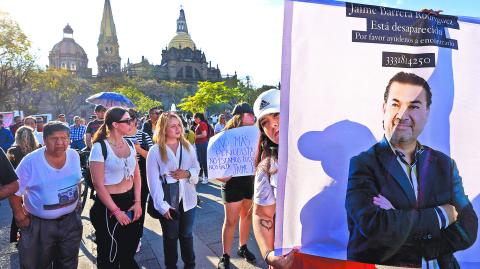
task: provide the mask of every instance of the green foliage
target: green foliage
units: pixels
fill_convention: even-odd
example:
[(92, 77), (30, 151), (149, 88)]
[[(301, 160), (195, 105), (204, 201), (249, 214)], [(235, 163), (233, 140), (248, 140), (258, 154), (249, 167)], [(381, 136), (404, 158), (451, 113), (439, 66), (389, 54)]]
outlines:
[(193, 113), (200, 112), (204, 112), (208, 107), (216, 104), (220, 104), (224, 103), (232, 106), (238, 101), (242, 94), (238, 88), (230, 88), (225, 86), (225, 82), (211, 82), (206, 81), (202, 82), (199, 82), (198, 91), (192, 96), (187, 97), (182, 99), (182, 103), (177, 106), (184, 111), (188, 111)]
[(135, 105), (137, 110), (141, 112), (142, 113), (146, 113), (149, 109), (153, 107), (157, 107), (162, 105), (163, 104), (159, 101), (154, 100), (147, 96), (141, 91), (133, 87), (127, 87), (119, 87), (114, 89), (113, 91), (122, 94), (131, 100)]
[(48, 102), (54, 109), (55, 113), (59, 114), (60, 113), (69, 114), (74, 112), (80, 108), (85, 102), (85, 100), (91, 92), (91, 87), (87, 80), (79, 78), (74, 74), (64, 69), (52, 69), (54, 68), (43, 71), (37, 71), (29, 80), (33, 93), (39, 93), (45, 97), (43, 100)]
[(0, 107), (4, 109), (12, 109), (11, 105), (18, 108), (20, 104), (18, 102), (22, 95), (22, 91), (25, 86), (28, 79), (37, 68), (34, 57), (30, 52), (31, 44), (27, 37), (20, 28), (18, 24), (9, 17), (8, 14), (0, 11)]

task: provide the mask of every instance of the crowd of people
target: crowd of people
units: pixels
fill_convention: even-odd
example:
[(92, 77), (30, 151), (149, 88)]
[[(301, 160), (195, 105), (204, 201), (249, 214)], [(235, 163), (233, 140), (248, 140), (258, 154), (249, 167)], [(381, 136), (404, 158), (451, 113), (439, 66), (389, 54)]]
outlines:
[[(253, 107), (246, 103), (237, 104), (230, 115), (219, 115), (215, 127), (211, 125), (202, 113), (194, 113), (192, 122), (175, 112), (165, 112), (157, 107), (150, 109), (146, 118), (133, 109), (118, 107), (106, 108), (100, 104), (95, 107), (95, 117), (87, 124), (79, 117), (73, 117), (73, 125), (68, 125), (64, 114), (58, 115), (57, 119), (43, 125), (43, 118), (30, 117), (15, 117), (13, 124), (6, 129), (0, 120), (1, 151), (0, 156), (0, 199), (9, 198), (13, 213), (10, 242), (18, 241), (21, 268), (77, 268), (82, 229), (81, 212), (79, 197), (82, 179), (79, 152), (88, 150), (90, 176), (95, 192), (93, 205), (89, 211), (90, 220), (95, 230), (95, 241), (97, 245), (97, 268), (139, 268), (133, 256), (140, 249), (146, 212), (158, 220), (163, 232), (163, 242), (166, 268), (177, 268), (178, 254), (176, 244), (180, 244), (180, 252), (185, 268), (195, 268), (195, 253), (193, 241), (193, 230), (198, 199), (196, 189), (198, 183), (208, 183), (207, 148), (211, 136), (227, 130), (255, 124), (256, 120), (262, 134), (257, 155), (258, 175), (247, 176), (219, 178), (225, 215), (222, 231), (223, 254), (218, 262), (218, 268), (230, 268), (230, 258), (235, 228), (239, 224), (240, 237), (237, 255), (252, 263), (258, 259), (247, 247), (253, 215), (260, 216), (264, 214), (272, 220), (274, 212), (279, 121), (279, 90), (270, 90), (261, 95)], [(273, 247), (273, 230), (263, 231), (258, 224), (252, 223), (265, 261), (270, 265), (291, 266), (291, 256), (275, 257), (271, 251)]]

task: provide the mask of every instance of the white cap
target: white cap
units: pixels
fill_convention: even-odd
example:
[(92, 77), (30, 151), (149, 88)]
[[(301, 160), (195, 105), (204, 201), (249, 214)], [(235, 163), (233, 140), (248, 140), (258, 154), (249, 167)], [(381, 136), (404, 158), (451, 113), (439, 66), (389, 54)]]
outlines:
[(255, 116), (256, 116), (258, 121), (264, 116), (270, 114), (275, 113), (279, 113), (280, 111), (280, 90), (276, 89), (271, 89), (269, 90), (264, 92), (260, 94), (256, 100), (255, 100), (253, 108)]

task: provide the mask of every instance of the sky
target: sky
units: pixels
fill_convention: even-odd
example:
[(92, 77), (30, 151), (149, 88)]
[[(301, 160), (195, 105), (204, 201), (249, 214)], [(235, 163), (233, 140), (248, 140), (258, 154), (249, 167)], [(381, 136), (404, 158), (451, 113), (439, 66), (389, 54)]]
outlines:
[[(134, 63), (139, 62), (144, 55), (152, 64), (159, 64), (161, 60), (161, 52), (175, 35), (180, 6), (184, 7), (189, 32), (197, 47), (205, 52), (207, 60), (212, 62), (212, 66), (218, 65), (223, 75), (237, 73), (240, 78), (250, 77), (254, 85), (259, 86), (264, 84), (277, 85), (280, 80), (283, 25), (283, 0), (137, 0), (133, 1), (119, 0), (110, 0), (119, 41), (122, 66), (129, 60)], [(89, 57), (89, 67), (93, 69), (93, 73), (97, 74), (96, 57), (104, 0), (0, 0), (0, 10), (7, 12), (19, 25), (33, 43), (33, 52), (37, 55), (39, 64), (43, 66), (48, 65), (48, 55), (53, 46), (62, 39), (64, 26), (69, 23), (73, 29), (75, 41), (83, 47)], [(353, 2), (416, 10), (424, 8), (441, 9), (445, 14), (480, 17), (480, 1), (466, 0), (359, 0)]]

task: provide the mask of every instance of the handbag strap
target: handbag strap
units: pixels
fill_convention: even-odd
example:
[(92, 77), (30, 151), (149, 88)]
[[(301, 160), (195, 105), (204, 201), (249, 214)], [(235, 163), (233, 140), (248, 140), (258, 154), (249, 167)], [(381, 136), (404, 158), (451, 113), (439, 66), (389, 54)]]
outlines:
[[(181, 168), (183, 153), (183, 147), (181, 141), (180, 143), (180, 152), (179, 161), (179, 165), (178, 169), (182, 169)], [(167, 184), (166, 179), (163, 175), (160, 175), (160, 179), (163, 184)]]
[(182, 159), (183, 147), (181, 142), (179, 142), (180, 146), (180, 153), (179, 164), (179, 168), (177, 169), (181, 169)]

